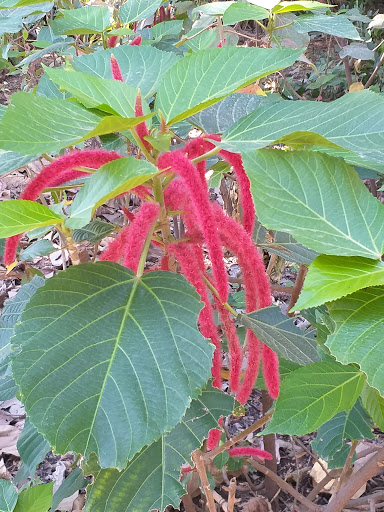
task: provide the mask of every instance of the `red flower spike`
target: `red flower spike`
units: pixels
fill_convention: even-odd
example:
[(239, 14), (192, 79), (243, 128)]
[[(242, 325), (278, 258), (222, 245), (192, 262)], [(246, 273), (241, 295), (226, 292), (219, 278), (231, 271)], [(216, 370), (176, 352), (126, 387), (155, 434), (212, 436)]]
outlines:
[(143, 248), (146, 240), (149, 235), (153, 225), (160, 213), (160, 208), (158, 204), (154, 203), (143, 203), (135, 217), (135, 220), (129, 225), (130, 229), (129, 242), (125, 254), (124, 265), (132, 270), (136, 273)]
[(230, 360), (230, 377), (229, 381), (232, 392), (237, 392), (239, 387), (242, 357), (240, 341), (237, 334), (235, 325), (232, 321), (229, 312), (221, 304), (217, 304), (221, 320), (221, 324), (227, 338), (229, 348)]
[(228, 452), (230, 457), (256, 457), (268, 460), (272, 460), (273, 456), (268, 452), (264, 450), (254, 447), (233, 447), (235, 448), (231, 448)]
[(263, 372), (264, 378), (268, 391), (269, 395), (274, 399), (278, 397), (280, 386), (279, 363), (278, 356), (271, 348), (264, 344), (262, 350)]
[(168, 255), (164, 255), (161, 260), (161, 270), (165, 271), (169, 271), (169, 257)]
[[(140, 139), (149, 152), (152, 148), (151, 144), (143, 137), (149, 136), (149, 132), (146, 126), (146, 122), (141, 123), (135, 127), (135, 130)], [(139, 91), (136, 99), (135, 106), (135, 117), (139, 117), (144, 116), (142, 105), (142, 99), (140, 91)]]
[(218, 446), (222, 432), (220, 429), (214, 428), (210, 430), (209, 430), (207, 442), (207, 447), (208, 451), (212, 451), (213, 450)]
[(166, 19), (166, 15), (164, 6), (161, 6), (159, 9), (159, 21), (160, 23), (164, 21)]
[(129, 44), (129, 45), (134, 46), (140, 46), (142, 42), (142, 36), (140, 35), (136, 36)]
[(119, 37), (117, 36), (111, 36), (108, 41), (108, 48), (112, 48), (116, 47), (116, 45), (118, 41)]
[(133, 222), (135, 218), (135, 215), (131, 212), (124, 206), (122, 206), (122, 210), (125, 216), (127, 217), (130, 222)]
[(218, 421), (219, 426), (222, 427), (223, 427), (224, 422), (224, 418), (225, 417), (221, 416)]
[(111, 66), (112, 74), (113, 79), (116, 80), (124, 82), (120, 67), (116, 59), (112, 53), (110, 61)]
[(191, 467), (190, 466), (186, 467), (187, 466), (182, 466), (181, 471), (183, 474), (187, 474), (194, 471), (196, 468), (195, 466)]
[(199, 221), (196, 209), (190, 198), (188, 189), (185, 183), (179, 179), (174, 179), (165, 190), (164, 195), (165, 203), (168, 209), (176, 211), (179, 210), (183, 210), (183, 219), (189, 238), (195, 240), (199, 240), (201, 237), (201, 231), (199, 228)]
[[(96, 150), (92, 151), (75, 151), (62, 156), (57, 159), (44, 168), (27, 186), (19, 198), (21, 199), (34, 201), (45, 188), (57, 186), (84, 175), (82, 171), (72, 170), (76, 167), (87, 167), (96, 169), (105, 164), (122, 156), (113, 151)], [(17, 247), (22, 235), (16, 235), (7, 239), (4, 252), (4, 260), (7, 266), (15, 260)]]
[(212, 369), (213, 383), (213, 387), (221, 388), (221, 346), (220, 339), (217, 332), (217, 328), (214, 322), (213, 313), (206, 286), (199, 271), (199, 263), (196, 257), (196, 251), (185, 242), (180, 242), (168, 245), (169, 252), (174, 252), (177, 259), (180, 265), (182, 273), (185, 277), (195, 288), (205, 305), (199, 316), (199, 324), (202, 335), (207, 338), (210, 338), (215, 347)]
[(220, 300), (226, 301), (228, 294), (228, 279), (223, 259), (223, 253), (215, 222), (212, 217), (212, 207), (209, 198), (207, 185), (202, 183), (197, 170), (188, 158), (184, 154), (180, 150), (167, 153), (163, 153), (158, 160), (158, 168), (165, 169), (169, 167), (181, 176), (188, 188), (190, 197), (196, 209), (202, 233), (209, 251), (212, 264), (212, 269), (215, 282), (215, 286), (219, 294)]
[(248, 359), (246, 373), (238, 393), (237, 394), (236, 399), (242, 404), (246, 403), (253, 389), (254, 384), (257, 378), (259, 372), (260, 354), (260, 350), (262, 344), (253, 332), (247, 329), (247, 333)]
[(106, 250), (102, 254), (99, 258), (99, 261), (103, 261), (122, 262), (125, 252), (127, 246), (129, 242), (131, 224), (127, 225), (124, 228), (115, 239), (111, 242)]

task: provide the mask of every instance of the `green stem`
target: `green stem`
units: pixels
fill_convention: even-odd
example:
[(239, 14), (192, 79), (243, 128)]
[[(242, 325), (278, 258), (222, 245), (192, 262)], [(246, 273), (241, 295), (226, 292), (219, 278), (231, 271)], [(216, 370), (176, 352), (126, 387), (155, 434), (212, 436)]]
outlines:
[(196, 164), (217, 154), (221, 149), (220, 147), (215, 147), (215, 148), (197, 158), (191, 160), (192, 164)]
[(152, 225), (147, 236), (140, 259), (137, 271), (137, 277), (140, 277), (139, 278), (143, 275), (146, 262), (149, 249), (152, 238), (152, 234), (154, 230), (157, 220), (152, 224)]
[[(168, 243), (172, 240), (172, 236), (169, 223), (166, 209), (164, 200), (163, 185), (162, 181), (159, 175), (153, 178), (153, 189), (155, 201), (159, 203), (160, 209), (160, 215), (159, 219), (160, 223), (160, 227), (165, 248), (165, 252)], [(169, 268), (172, 269), (176, 268), (174, 258), (171, 253), (169, 260)]]
[(135, 140), (135, 141), (144, 155), (148, 161), (154, 164), (155, 164), (155, 160), (154, 159), (147, 150), (139, 137), (134, 129), (132, 129), (130, 130)]
[(238, 313), (226, 302), (221, 302), (218, 292), (206, 276), (202, 275), (203, 279), (207, 286), (216, 298), (218, 298), (220, 302), (233, 316), (238, 317)]

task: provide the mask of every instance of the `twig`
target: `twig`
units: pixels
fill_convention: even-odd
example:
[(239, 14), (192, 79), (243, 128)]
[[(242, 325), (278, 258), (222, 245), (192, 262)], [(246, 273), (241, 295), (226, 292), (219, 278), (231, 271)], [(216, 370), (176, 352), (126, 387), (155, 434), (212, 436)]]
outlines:
[(345, 58), (341, 59), (344, 65), (346, 78), (347, 79), (348, 87), (350, 87), (353, 82), (352, 73), (351, 75), (351, 70), (348, 57), (343, 57)]
[(234, 437), (215, 449), (205, 454), (204, 453), (204, 457), (212, 460), (219, 454), (231, 448), (235, 444), (242, 440), (250, 434), (257, 430), (266, 424), (271, 418), (274, 411), (271, 410), (261, 418), (252, 425)]
[(341, 470), (338, 469), (334, 470), (329, 471), (331, 472), (326, 473), (326, 476), (319, 482), (315, 485), (311, 492), (307, 495), (307, 499), (311, 501), (313, 501), (322, 490), (331, 480), (335, 478), (339, 475), (340, 471)]
[(214, 499), (220, 506), (224, 512), (228, 512), (228, 504), (224, 498), (218, 493), (215, 491), (213, 491), (213, 495)]
[(209, 512), (216, 512), (214, 501), (213, 493), (210, 486), (205, 467), (201, 452), (198, 448), (192, 454), (192, 459), (196, 466), (197, 471), (199, 475), (203, 490), (206, 497), (208, 506)]
[(366, 89), (370, 87), (380, 68), (384, 61), (384, 51), (377, 65), (373, 71), (364, 88)]
[(236, 479), (237, 478), (233, 477), (230, 482), (229, 488), (228, 499), (228, 512), (232, 512), (234, 511), (234, 507), (236, 500)]
[[(272, 460), (265, 460), (265, 467), (273, 473), (277, 473), (276, 444), (276, 437), (274, 433), (263, 435), (264, 449), (269, 452), (272, 456)], [(271, 502), (272, 509), (274, 512), (278, 512), (278, 503), (272, 501), (278, 490), (278, 486), (275, 480), (266, 475), (265, 482), (265, 495), (267, 499)], [(262, 410), (265, 415), (271, 408), (273, 404), (273, 399), (269, 395), (269, 394), (266, 390), (262, 390)]]
[(312, 502), (302, 495), (295, 489), (289, 484), (275, 473), (268, 469), (264, 466), (253, 459), (248, 459), (248, 462), (257, 470), (276, 482), (279, 487), (290, 494), (304, 505), (310, 510), (314, 512), (320, 512), (321, 508)]
[(367, 503), (372, 500), (376, 502), (380, 501), (384, 499), (384, 492), (382, 491), (378, 491), (366, 496), (350, 500), (346, 505), (346, 507), (350, 508), (354, 507), (358, 507)]
[(328, 474), (328, 470), (321, 460), (316, 454), (306, 447), (304, 443), (298, 438), (295, 436), (293, 436), (294, 439), (297, 444), (302, 448), (317, 462), (318, 462), (323, 471), (327, 474)]
[(279, 73), (282, 77), (283, 78), (285, 83), (290, 90), (298, 99), (302, 100), (306, 100), (306, 98), (299, 94), (289, 82), (286, 77), (282, 71), (279, 72)]
[(191, 494), (184, 494), (181, 499), (186, 512), (196, 512), (196, 509), (191, 496), (189, 495)]
[(293, 317), (294, 313), (290, 313), (290, 311), (295, 305), (299, 297), (301, 290), (303, 286), (305, 277), (308, 270), (306, 266), (302, 265), (300, 265), (300, 266), (296, 280), (295, 284), (292, 291), (290, 301), (288, 307), (288, 316), (289, 316)]
[(354, 454), (359, 441), (355, 440), (352, 443), (347, 457), (340, 477), (339, 480), (336, 492), (338, 492), (342, 487), (344, 482)]
[(247, 35), (247, 34), (240, 32), (237, 31), (233, 29), (226, 29), (228, 28), (224, 29), (224, 34), (227, 33), (233, 33), (241, 37), (248, 39), (257, 43), (262, 41), (262, 39), (258, 39)]
[(351, 477), (345, 486), (337, 493), (333, 497), (323, 511), (324, 512), (340, 512), (360, 487), (376, 474), (379, 468), (383, 466), (384, 456), (384, 446), (374, 455), (370, 458), (364, 466), (353, 475)]
[(184, 37), (173, 46), (178, 47), (179, 47), (187, 41), (188, 41), (196, 37), (208, 29), (214, 27), (216, 24), (216, 22), (214, 22), (211, 24), (189, 37)]

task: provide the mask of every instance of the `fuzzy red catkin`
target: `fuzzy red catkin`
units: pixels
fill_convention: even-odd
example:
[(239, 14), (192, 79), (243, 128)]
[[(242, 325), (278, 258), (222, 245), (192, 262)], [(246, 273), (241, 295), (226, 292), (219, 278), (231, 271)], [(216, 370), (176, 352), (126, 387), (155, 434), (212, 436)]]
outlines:
[(142, 36), (140, 35), (136, 36), (129, 44), (129, 45), (134, 46), (140, 46), (142, 41)]
[(228, 452), (230, 457), (257, 457), (268, 460), (272, 460), (273, 456), (268, 452), (264, 450), (254, 447), (232, 447)]
[(182, 180), (178, 179), (174, 179), (167, 187), (164, 192), (164, 201), (168, 209), (176, 211), (183, 210), (183, 220), (189, 237), (195, 241), (201, 239), (201, 231), (199, 228), (199, 221), (196, 209), (189, 196), (188, 188)]
[(230, 375), (229, 382), (232, 391), (236, 393), (239, 388), (240, 376), (241, 370), (242, 354), (240, 342), (236, 331), (236, 327), (231, 318), (227, 309), (216, 301), (217, 308), (220, 315), (221, 324), (226, 336), (228, 344), (230, 357)]
[[(30, 200), (34, 201), (45, 188), (57, 186), (84, 175), (84, 172), (72, 170), (76, 167), (87, 167), (96, 169), (108, 162), (122, 157), (117, 153), (112, 151), (96, 150), (88, 151), (75, 151), (62, 156), (52, 162), (41, 171), (27, 186), (21, 195), (19, 199)], [(16, 235), (7, 239), (4, 252), (4, 261), (7, 266), (15, 260), (17, 247), (18, 243), (22, 235)]]
[(146, 239), (151, 234), (150, 231), (160, 212), (160, 208), (158, 204), (154, 203), (143, 203), (135, 217), (135, 220), (130, 225), (130, 232), (129, 239), (125, 254), (124, 265), (132, 270), (136, 273), (138, 268), (139, 262)]
[(218, 445), (222, 432), (220, 429), (214, 428), (210, 430), (209, 431), (207, 441), (207, 447), (208, 451), (211, 451), (215, 449)]
[(112, 74), (113, 79), (116, 80), (124, 82), (121, 70), (117, 61), (113, 54), (112, 53), (110, 60), (110, 62)]
[[(223, 244), (237, 257), (242, 270), (245, 287), (246, 311), (249, 312), (271, 305), (271, 294), (269, 282), (263, 262), (251, 238), (242, 226), (237, 223), (234, 219), (227, 216), (219, 206), (215, 205), (213, 209), (215, 220), (220, 228), (220, 236)], [(261, 343), (252, 331), (247, 330), (248, 362), (246, 373), (236, 398), (242, 404), (248, 400), (258, 373)], [(278, 360), (276, 355), (271, 356), (271, 362), (264, 365), (264, 352), (262, 352), (263, 362), (263, 371), (269, 393), (273, 397), (277, 397), (279, 386)], [(265, 355), (275, 354), (270, 350)]]
[(264, 344), (262, 348), (263, 373), (265, 382), (268, 390), (269, 395), (274, 399), (278, 397), (280, 386), (279, 363), (278, 356), (271, 348)]
[[(151, 144), (143, 137), (149, 136), (149, 132), (146, 126), (146, 122), (142, 122), (134, 128), (137, 134), (147, 150), (150, 151), (152, 148)], [(140, 91), (139, 91), (136, 99), (135, 106), (135, 117), (139, 117), (144, 116), (142, 105), (142, 99)]]
[(130, 235), (131, 224), (124, 226), (124, 228), (113, 241), (109, 244), (107, 248), (102, 254), (99, 258), (99, 261), (105, 261), (120, 262), (124, 259), (125, 250), (128, 244)]
[(158, 165), (159, 169), (171, 168), (183, 179), (187, 186), (192, 201), (196, 209), (200, 225), (204, 238), (206, 244), (209, 251), (212, 264), (212, 270), (216, 288), (222, 302), (226, 301), (228, 294), (228, 278), (225, 267), (223, 257), (223, 253), (216, 225), (212, 217), (212, 207), (209, 198), (207, 185), (203, 184), (196, 168), (181, 150), (171, 152), (162, 154), (158, 160)]
[(118, 41), (119, 37), (117, 36), (111, 36), (108, 41), (108, 48), (114, 48), (116, 45)]
[(196, 256), (196, 251), (190, 245), (185, 242), (179, 242), (168, 245), (168, 251), (174, 253), (180, 265), (182, 273), (187, 280), (194, 286), (202, 301), (205, 305), (201, 311), (198, 320), (201, 332), (204, 337), (210, 338), (215, 347), (212, 366), (213, 386), (221, 389), (221, 343), (213, 317), (212, 308), (206, 286), (199, 271), (200, 266)]
[(161, 264), (160, 266), (161, 270), (165, 271), (169, 271), (169, 257), (168, 255), (164, 255), (161, 260)]

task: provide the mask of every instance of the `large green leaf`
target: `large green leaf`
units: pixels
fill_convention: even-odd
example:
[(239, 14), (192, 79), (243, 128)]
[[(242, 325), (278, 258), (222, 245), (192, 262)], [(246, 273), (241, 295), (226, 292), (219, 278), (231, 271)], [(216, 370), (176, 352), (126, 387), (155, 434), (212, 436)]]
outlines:
[(18, 497), (16, 487), (9, 481), (4, 479), (0, 479), (0, 512), (12, 512), (16, 504)]
[(294, 27), (299, 33), (320, 32), (343, 38), (354, 39), (361, 39), (357, 30), (349, 19), (345, 15), (329, 16), (321, 14), (309, 14), (307, 15), (302, 15), (297, 17), (294, 22)]
[(165, 73), (177, 62), (178, 58), (174, 53), (161, 51), (151, 46), (137, 46), (123, 45), (116, 48), (106, 50), (102, 50), (74, 58), (72, 65), (74, 69), (101, 78), (112, 79), (110, 60), (112, 53), (118, 62), (124, 81), (131, 86), (140, 90), (143, 97), (149, 98), (156, 92), (160, 82)]
[(40, 463), (51, 448), (49, 444), (30, 422), (27, 418), (17, 443), (17, 447), (22, 463), (22, 465), (16, 475), (15, 479), (15, 483), (20, 483), (30, 477), (33, 477), (35, 473), (37, 465)]
[(269, 17), (269, 12), (268, 10), (253, 4), (240, 2), (234, 2), (225, 12), (223, 16), (223, 25), (233, 25), (241, 21), (250, 20), (261, 20)]
[(365, 379), (365, 375), (352, 366), (344, 366), (334, 362), (319, 362), (300, 368), (289, 375), (283, 380), (272, 419), (262, 434), (273, 433), (296, 435), (303, 435), (315, 430), (339, 412), (351, 409), (356, 401), (362, 388)]
[(135, 103), (138, 92), (138, 90), (120, 81), (111, 79), (104, 79), (80, 72), (67, 71), (63, 69), (53, 68), (44, 68), (51, 79), (63, 89), (69, 92), (87, 108), (97, 108), (107, 113), (120, 115), (124, 117), (135, 117)]
[(126, 130), (135, 126), (153, 115), (135, 118), (128, 118), (112, 115), (107, 117), (101, 112), (89, 111), (73, 101), (48, 98), (21, 92), (12, 95), (12, 104), (7, 110), (0, 122), (0, 148), (7, 150), (16, 150), (23, 154), (29, 154), (54, 153), (65, 147), (95, 136)]
[(54, 494), (51, 507), (51, 512), (57, 510), (61, 501), (68, 497), (72, 496), (75, 492), (86, 487), (90, 482), (90, 480), (86, 479), (81, 468), (77, 467), (72, 470), (68, 477), (66, 477), (64, 481), (57, 490)]
[(74, 266), (47, 281), (44, 287), (37, 291), (25, 309), (13, 340), (22, 350), (13, 359), (12, 366), (15, 380), (19, 386), (28, 415), (37, 428), (61, 454), (71, 450), (87, 456), (94, 451), (99, 457), (102, 466), (124, 468), (129, 459), (179, 422), (192, 398), (196, 397), (209, 376), (213, 346), (198, 332), (197, 319), (201, 306), (200, 300), (193, 288), (182, 276), (167, 272), (150, 272), (139, 278), (129, 269), (107, 262)]
[(284, 1), (280, 2), (272, 8), (272, 12), (281, 14), (287, 12), (302, 11), (316, 9), (325, 9), (329, 7), (323, 3), (317, 1), (303, 0), (298, 0), (296, 1)]
[(158, 8), (161, 4), (163, 0), (126, 0), (120, 8), (119, 12), (119, 16), (122, 22), (125, 24), (137, 21), (143, 20), (148, 17), (155, 13)]
[(10, 151), (0, 150), (0, 176), (7, 174), (27, 164), (36, 160), (37, 156), (25, 155)]
[(282, 48), (273, 49), (234, 47), (227, 47), (204, 50), (184, 57), (175, 64), (168, 72), (162, 81), (157, 94), (156, 107), (161, 110), (169, 124), (174, 124), (192, 115), (217, 102), (243, 86), (280, 69), (290, 66), (300, 57), (301, 51)]
[(265, 99), (264, 97), (252, 94), (234, 93), (215, 104), (188, 118), (190, 122), (202, 130), (206, 133), (211, 133), (220, 134), (224, 132), (238, 120), (242, 117), (254, 111)]
[(367, 257), (373, 259), (379, 259), (384, 251), (384, 206), (370, 194), (352, 167), (340, 160), (320, 153), (303, 151), (287, 152), (279, 150), (259, 150), (243, 154), (243, 162), (251, 182), (251, 189), (259, 221), (268, 228), (284, 231), (291, 234), (300, 243), (313, 250), (327, 254)]
[(359, 257), (351, 257), (319, 255), (311, 264), (302, 290), (298, 301), (295, 306), (295, 310), (316, 306), (335, 300), (352, 293), (362, 288), (384, 284), (384, 263), (380, 260), (375, 260)]
[(351, 446), (348, 446), (344, 457), (339, 457), (338, 455), (345, 445), (346, 440), (355, 441), (374, 438), (371, 430), (374, 426), (367, 413), (362, 406), (359, 399), (351, 410), (338, 413), (331, 419), (322, 425), (317, 432), (317, 436), (311, 443), (312, 447), (315, 451), (322, 459), (328, 461), (329, 468), (339, 467), (343, 467), (345, 460)]
[(53, 489), (54, 481), (46, 484), (33, 486), (26, 489), (20, 493), (14, 512), (46, 512), (50, 506), (52, 502), (53, 493)]
[(382, 370), (382, 355), (384, 344), (384, 287), (378, 286), (356, 292), (334, 302), (328, 304), (329, 313), (336, 324), (335, 332), (327, 339), (326, 344), (334, 356), (342, 363), (358, 363), (362, 371), (366, 373), (369, 384), (378, 389), (379, 393), (384, 394), (384, 374)]
[(86, 512), (108, 512), (135, 511), (146, 512), (155, 509), (163, 510), (169, 504), (179, 507), (179, 499), (185, 492), (183, 485), (179, 482), (180, 468), (183, 463), (190, 463), (190, 453), (199, 447), (211, 428), (216, 427), (219, 416), (233, 414), (234, 399), (209, 385), (201, 396), (194, 400), (180, 423), (169, 433), (148, 447), (144, 448), (122, 472), (108, 469), (100, 470), (96, 457), (92, 457), (89, 465), (85, 467), (85, 472), (94, 474), (94, 483), (88, 490)]
[(317, 351), (317, 346), (312, 333), (305, 333), (295, 326), (292, 318), (289, 318), (282, 314), (279, 307), (275, 306), (270, 306), (251, 313), (245, 314), (239, 314), (238, 321), (254, 332), (261, 341), (266, 344), (282, 357), (302, 365), (307, 365), (321, 360)]
[(71, 10), (64, 10), (58, 11), (64, 16), (56, 18), (50, 22), (50, 26), (55, 34), (69, 34), (67, 35), (100, 33), (110, 26), (110, 13), (107, 6), (95, 6), (91, 5)]
[(235, 3), (231, 1), (223, 1), (219, 1), (211, 2), (205, 4), (199, 5), (193, 9), (192, 14), (193, 15), (197, 13), (202, 13), (206, 15), (216, 16), (217, 15), (223, 15), (230, 6)]
[(0, 17), (0, 36), (2, 36), (6, 33), (12, 34), (17, 32), (22, 28), (23, 24), (22, 19), (17, 17)]
[(289, 233), (285, 233), (280, 231), (272, 232), (273, 242), (259, 241), (254, 240), (258, 246), (278, 255), (288, 261), (308, 265), (315, 259), (318, 253), (298, 243)]
[[(227, 150), (244, 151), (261, 148), (270, 145), (290, 133), (300, 131), (305, 131), (317, 133), (337, 145), (356, 153), (361, 157), (382, 164), (384, 157), (383, 145), (384, 141), (384, 97), (366, 90), (355, 94), (348, 94), (332, 102), (290, 101), (281, 101), (277, 104), (265, 102), (253, 113), (239, 121), (224, 134), (222, 143), (219, 145)], [(289, 145), (290, 141), (286, 136), (285, 143)]]
[(91, 220), (94, 210), (99, 206), (108, 200), (133, 188), (143, 183), (159, 172), (158, 169), (153, 165), (145, 160), (139, 160), (133, 157), (126, 157), (108, 163), (99, 168), (91, 177), (82, 188), (77, 195), (71, 207), (70, 218), (65, 223), (72, 228), (80, 228), (86, 225)]
[(0, 237), (8, 237), (25, 232), (33, 228), (55, 224), (59, 221), (63, 220), (62, 216), (55, 213), (47, 207), (36, 202), (24, 200), (14, 200), (10, 201), (0, 201)]
[(382, 430), (384, 429), (384, 399), (377, 390), (371, 387), (366, 383), (365, 384), (362, 389), (361, 396), (362, 402), (364, 407), (367, 411), (377, 426)]

